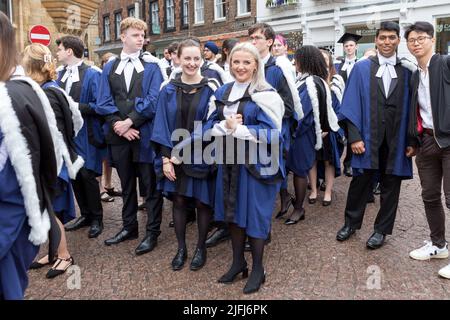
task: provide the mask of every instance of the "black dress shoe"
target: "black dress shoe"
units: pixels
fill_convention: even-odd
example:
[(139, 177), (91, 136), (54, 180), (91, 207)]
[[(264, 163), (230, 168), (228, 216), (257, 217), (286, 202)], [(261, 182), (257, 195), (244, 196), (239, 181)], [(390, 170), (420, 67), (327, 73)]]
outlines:
[(137, 255), (141, 255), (147, 253), (151, 251), (156, 247), (157, 243), (157, 238), (152, 235), (147, 235), (141, 242), (135, 250), (135, 254)]
[(336, 238), (339, 241), (344, 241), (350, 238), (350, 236), (354, 234), (356, 230), (346, 224), (338, 231)]
[(207, 252), (206, 248), (200, 249), (202, 248), (197, 248), (195, 252), (192, 260), (190, 266), (190, 270), (195, 271), (199, 270), (200, 269), (205, 265), (207, 258)]
[[(299, 218), (295, 219), (296, 220), (288, 218), (284, 223), (286, 225), (292, 225), (297, 224), (300, 220), (304, 220), (305, 218), (305, 211), (306, 210), (302, 209)], [(295, 210), (297, 210), (296, 208)]]
[(98, 221), (93, 221), (91, 225), (88, 233), (88, 237), (91, 238), (95, 238), (99, 236), (102, 233), (103, 229), (103, 223)]
[(171, 265), (172, 263), (172, 269), (175, 271), (181, 270), (183, 267), (187, 258), (187, 249), (185, 248), (181, 248), (183, 249), (178, 249), (177, 253), (173, 259)]
[(236, 270), (231, 270), (231, 269), (220, 278), (218, 279), (218, 283), (229, 284), (233, 283), (237, 276), (241, 273), (242, 273), (242, 279), (244, 279), (248, 277), (248, 269), (246, 261), (245, 264), (240, 268)]
[(277, 214), (275, 218), (278, 219), (285, 215), (293, 204), (295, 200), (292, 196), (290, 196), (286, 205), (285, 206), (285, 210), (280, 210)]
[(265, 271), (261, 274), (253, 275), (253, 271), (252, 274), (248, 280), (243, 290), (244, 295), (245, 294), (250, 294), (256, 292), (260, 289), (261, 285), (265, 283), (266, 277)]
[(376, 232), (374, 232), (368, 240), (366, 244), (368, 249), (377, 249), (384, 245), (385, 236), (384, 234)]
[(346, 166), (345, 164), (344, 168), (344, 172), (345, 176), (350, 177), (354, 176), (353, 175), (352, 172), (352, 168), (350, 166)]
[(65, 226), (65, 231), (74, 231), (87, 226), (90, 226), (91, 223), (90, 222), (85, 216), (81, 216), (77, 218), (72, 224)]
[(224, 241), (229, 240), (231, 237), (230, 233), (228, 228), (218, 228), (206, 241), (206, 247), (208, 248), (213, 247)]
[(104, 244), (108, 246), (120, 243), (124, 241), (129, 240), (137, 239), (138, 237), (138, 231), (137, 229), (129, 231), (130, 230), (123, 229), (113, 237), (109, 239), (105, 240)]

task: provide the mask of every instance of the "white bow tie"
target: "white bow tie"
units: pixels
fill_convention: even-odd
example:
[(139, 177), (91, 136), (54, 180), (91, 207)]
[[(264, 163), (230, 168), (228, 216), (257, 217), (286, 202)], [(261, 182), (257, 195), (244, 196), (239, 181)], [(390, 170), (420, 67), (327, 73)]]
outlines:
[(381, 78), (386, 71), (386, 70), (389, 72), (391, 79), (397, 78), (397, 76), (396, 71), (394, 66), (396, 65), (396, 56), (394, 55), (393, 57), (387, 58), (381, 58), (380, 56), (379, 60), (380, 66), (376, 74), (376, 77)]
[(66, 72), (61, 80), (64, 84), (66, 82), (69, 77), (71, 77), (72, 81), (72, 83), (76, 83), (76, 82), (80, 81), (79, 74), (78, 66), (73, 66), (71, 67), (67, 67)]
[(144, 71), (144, 67), (142, 64), (140, 58), (139, 60), (140, 53), (134, 54), (129, 55), (122, 52), (121, 55), (121, 61), (118, 66), (115, 72), (116, 74), (121, 75), (126, 66), (128, 62), (132, 63), (137, 73), (142, 73), (140, 72)]

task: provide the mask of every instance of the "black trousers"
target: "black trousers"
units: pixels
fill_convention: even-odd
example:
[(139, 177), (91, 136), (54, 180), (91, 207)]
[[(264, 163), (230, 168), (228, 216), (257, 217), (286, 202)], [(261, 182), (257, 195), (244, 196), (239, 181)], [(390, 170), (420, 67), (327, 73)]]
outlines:
[(131, 144), (125, 144), (123, 145), (111, 145), (111, 154), (114, 165), (121, 181), (123, 203), (122, 216), (124, 229), (131, 231), (138, 228), (137, 213), (138, 209), (137, 178), (139, 177), (145, 192), (145, 200), (148, 217), (146, 231), (148, 235), (158, 237), (161, 233), (160, 228), (162, 217), (163, 196), (161, 192), (156, 189), (156, 176), (153, 165), (148, 163), (139, 163), (133, 162), (133, 152)]
[(374, 227), (374, 231), (383, 234), (392, 234), (398, 206), (402, 178), (397, 176), (385, 173), (388, 155), (389, 151), (385, 140), (379, 150), (379, 156), (380, 170), (364, 170), (363, 174), (355, 176), (354, 175), (349, 187), (345, 212), (345, 220), (347, 224), (356, 229), (360, 229), (363, 221), (368, 198), (373, 189), (373, 181), (375, 176), (379, 171), (380, 187), (381, 191), (380, 198), (380, 208), (375, 221)]
[(85, 217), (90, 221), (97, 221), (102, 222), (103, 218), (103, 210), (101, 202), (99, 184), (96, 178), (96, 173), (86, 168), (82, 168), (78, 173), (76, 179), (71, 181), (74, 192), (75, 197), (79, 206), (81, 215)]

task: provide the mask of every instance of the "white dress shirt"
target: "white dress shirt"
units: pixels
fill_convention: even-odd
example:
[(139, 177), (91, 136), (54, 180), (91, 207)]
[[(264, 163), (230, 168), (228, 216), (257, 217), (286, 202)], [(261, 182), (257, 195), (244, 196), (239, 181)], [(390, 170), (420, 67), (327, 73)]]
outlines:
[(388, 58), (385, 57), (379, 54), (378, 53), (379, 64), (380, 66), (376, 75), (376, 77), (381, 78), (382, 78), (383, 83), (386, 97), (388, 97), (389, 93), (389, 91), (392, 79), (397, 78), (397, 76), (394, 65), (395, 66), (397, 62), (397, 58), (396, 54)]
[(431, 105), (430, 84), (429, 73), (428, 69), (431, 59), (431, 57), (426, 66), (426, 69), (424, 70), (419, 67), (419, 72), (420, 78), (418, 90), (418, 102), (420, 109), (420, 115), (422, 119), (422, 124), (424, 128), (432, 129), (434, 128), (433, 123), (433, 119)]
[[(219, 123), (215, 124), (212, 130), (212, 136), (223, 136), (232, 134), (234, 138), (245, 140), (250, 140), (256, 142), (257, 140), (250, 132), (247, 127), (248, 126), (238, 124), (235, 130), (230, 129), (226, 127), (226, 120), (223, 120)], [(229, 101), (235, 101), (243, 97), (250, 83), (240, 83), (236, 81), (233, 85), (232, 89), (229, 96)], [(228, 117), (232, 115), (236, 115), (239, 107), (239, 102), (229, 106), (225, 105), (223, 111), (224, 117)]]
[(346, 58), (343, 65), (341, 69), (342, 71), (346, 71), (347, 75), (347, 79), (349, 77), (352, 70), (356, 62), (356, 57), (352, 59), (350, 59)]
[(121, 75), (124, 71), (125, 83), (126, 81), (127, 92), (129, 91), (133, 74), (135, 69), (139, 73), (144, 72), (144, 67), (140, 59), (140, 50), (132, 54), (127, 54), (123, 52), (121, 54), (121, 61), (118, 66), (115, 72), (116, 74)]
[(63, 77), (61, 81), (66, 83), (65, 87), (65, 91), (69, 94), (73, 85), (73, 83), (79, 82), (80, 80), (79, 73), (79, 69), (78, 69), (83, 63), (83, 61), (81, 61), (76, 64), (72, 66), (67, 66), (65, 75)]

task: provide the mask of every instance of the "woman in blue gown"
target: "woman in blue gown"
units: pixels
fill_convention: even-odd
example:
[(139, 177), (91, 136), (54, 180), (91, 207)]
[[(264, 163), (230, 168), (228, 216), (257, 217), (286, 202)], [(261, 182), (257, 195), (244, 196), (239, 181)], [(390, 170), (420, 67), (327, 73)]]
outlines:
[(51, 200), (54, 194), (53, 187), (56, 183), (57, 177), (56, 169), (57, 165), (52, 135), (44, 109), (37, 94), (27, 82), (12, 79), (12, 75), (15, 70), (17, 56), (14, 29), (6, 16), (0, 12), (0, 72), (0, 299), (22, 299), (28, 284), (27, 270), (38, 252), (39, 246), (47, 241), (52, 221), (52, 209)]
[[(325, 61), (319, 49), (313, 46), (305, 46), (295, 52), (296, 64), (300, 75), (297, 82), (298, 93), (301, 100), (304, 116), (298, 123), (292, 148), (292, 152), (288, 154), (287, 166), (294, 174), (294, 185), (296, 196), (294, 206), (294, 210), (289, 219), (286, 220), (285, 225), (292, 225), (305, 218), (305, 211), (303, 205), (304, 200), (306, 196), (307, 184), (307, 177), (310, 171), (313, 167), (318, 159), (326, 160), (330, 162), (336, 150), (330, 137), (332, 132), (337, 132), (339, 129), (337, 118), (332, 106), (332, 98), (329, 86), (326, 80), (328, 77), (328, 69)], [(316, 184), (315, 180), (311, 185)], [(311, 198), (309, 202), (314, 202)]]
[[(219, 84), (214, 80), (210, 80), (200, 75), (199, 70), (201, 63), (201, 53), (199, 44), (191, 40), (186, 40), (180, 43), (178, 50), (182, 73), (164, 85), (159, 95), (152, 136), (152, 141), (158, 156), (155, 162), (155, 167), (166, 176), (160, 181), (158, 186), (173, 203), (173, 220), (178, 243), (178, 250), (172, 261), (172, 269), (176, 271), (182, 269), (187, 258), (187, 251), (185, 238), (187, 218), (187, 207), (194, 202), (197, 210), (198, 238), (197, 245), (189, 268), (194, 271), (203, 267), (206, 262), (206, 247), (205, 243), (209, 226), (212, 216), (212, 209), (214, 201), (214, 179), (211, 167), (201, 160), (203, 153), (202, 142), (199, 146), (193, 142), (195, 131), (202, 132), (202, 123), (206, 121), (210, 99)], [(186, 140), (172, 138), (179, 133), (187, 135)], [(200, 157), (200, 162), (195, 160)]]
[(23, 53), (22, 64), (26, 74), (40, 85), (44, 91), (49, 103), (48, 106), (53, 110), (56, 126), (62, 138), (56, 147), (62, 150), (61, 159), (62, 166), (58, 173), (58, 181), (56, 185), (56, 193), (55, 198), (52, 203), (61, 235), (61, 240), (58, 246), (57, 256), (55, 261), (51, 262), (47, 255), (32, 264), (29, 269), (38, 269), (50, 264), (54, 264), (47, 274), (47, 278), (52, 278), (62, 274), (75, 262), (68, 250), (65, 232), (63, 225), (76, 217), (73, 191), (70, 180), (75, 179), (79, 169), (83, 166), (84, 161), (76, 152), (74, 139), (83, 125), (83, 119), (77, 105), (73, 101), (58, 85), (55, 80), (57, 76), (56, 67), (49, 49), (41, 44), (33, 44), (26, 47)]
[[(284, 105), (280, 97), (264, 79), (263, 64), (255, 47), (248, 43), (243, 43), (236, 46), (230, 54), (230, 64), (231, 72), (236, 81), (226, 84), (215, 92), (215, 102), (211, 104), (208, 128), (212, 128), (211, 133), (215, 138), (215, 160), (217, 167), (214, 210), (216, 220), (228, 222), (232, 238), (233, 260), (231, 267), (218, 281), (222, 283), (231, 283), (239, 274), (248, 275), (248, 268), (244, 256), (245, 238), (249, 237), (252, 254), (252, 272), (244, 288), (245, 294), (257, 291), (265, 280), (265, 274), (263, 263), (264, 243), (268, 236), (271, 228), (271, 219), (277, 193), (285, 176), (282, 154), (281, 127), (284, 110)], [(268, 157), (263, 160), (263, 155)]]

